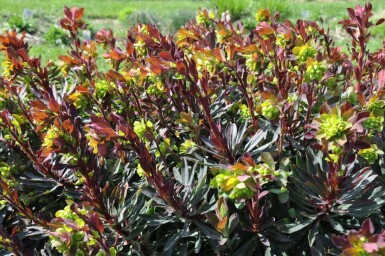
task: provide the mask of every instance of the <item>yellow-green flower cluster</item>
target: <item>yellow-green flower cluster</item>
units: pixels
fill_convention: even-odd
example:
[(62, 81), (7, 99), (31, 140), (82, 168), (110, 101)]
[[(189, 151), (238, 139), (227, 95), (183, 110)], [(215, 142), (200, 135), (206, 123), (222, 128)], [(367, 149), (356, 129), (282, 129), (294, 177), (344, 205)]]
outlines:
[(263, 163), (255, 166), (252, 170), (253, 172), (257, 172), (260, 176), (263, 176), (259, 179), (259, 183), (262, 184), (266, 183), (270, 181), (270, 179), (264, 177), (270, 175), (274, 176), (278, 175), (278, 172), (273, 169), (272, 167), (265, 163)]
[(197, 24), (201, 25), (206, 24), (206, 25), (210, 23), (210, 20), (213, 20), (215, 18), (215, 14), (214, 12), (210, 10), (211, 11), (205, 10), (200, 10), (199, 9), (198, 14), (196, 17)]
[(270, 14), (269, 10), (262, 8), (258, 10), (255, 16), (256, 21), (260, 22), (263, 21), (267, 21), (269, 19), (270, 15)]
[(155, 156), (158, 157), (162, 154), (161, 153), (163, 154), (167, 152), (167, 150), (171, 148), (175, 150), (176, 149), (178, 148), (174, 145), (175, 146), (171, 147), (171, 140), (168, 138), (164, 138), (159, 144), (159, 149), (155, 151)]
[(164, 92), (164, 83), (159, 79), (160, 78), (156, 79), (155, 83), (151, 84), (147, 89), (147, 93), (150, 95), (158, 95), (158, 96), (163, 94)]
[[(10, 188), (16, 187), (18, 183), (11, 177), (12, 172), (11, 170), (11, 166), (4, 162), (0, 162), (0, 180), (7, 184)], [(2, 193), (6, 193), (4, 190)]]
[(10, 166), (6, 163), (2, 162), (0, 162), (0, 169), (1, 179), (8, 178), (10, 176), (11, 172), (10, 170), (11, 170)]
[(237, 183), (235, 187), (234, 187), (229, 195), (229, 198), (235, 200), (233, 199), (240, 198), (250, 198), (253, 196), (254, 192), (243, 182), (238, 182), (240, 183)]
[(6, 102), (7, 97), (8, 99), (7, 91), (3, 89), (0, 88), (0, 111), (1, 111), (5, 108), (7, 103)]
[(285, 34), (278, 34), (276, 38), (276, 42), (275, 43), (283, 48), (285, 47), (287, 42), (288, 42), (288, 40)]
[(42, 146), (52, 149), (54, 146), (54, 139), (58, 138), (60, 135), (60, 131), (56, 126), (52, 125), (46, 132), (44, 137)]
[(369, 136), (373, 135), (375, 130), (376, 131), (380, 132), (383, 130), (384, 122), (384, 115), (385, 101), (381, 99), (377, 96), (374, 96), (370, 98), (368, 103), (367, 104), (366, 109), (370, 111), (371, 112), (369, 118), (363, 122), (364, 127), (371, 130), (370, 131)]
[(77, 109), (83, 109), (87, 107), (89, 103), (89, 101), (85, 93), (76, 92), (72, 94), (68, 97), (73, 103), (74, 105)]
[(196, 143), (189, 139), (186, 140), (181, 144), (179, 150), (180, 148), (180, 152), (181, 154), (185, 154), (189, 151), (188, 150), (194, 149), (196, 147)]
[(276, 176), (280, 173), (274, 170), (274, 167), (266, 163), (262, 163), (254, 166), (249, 166), (247, 169), (241, 168), (221, 169), (217, 175), (211, 180), (210, 185), (211, 187), (220, 189), (221, 192), (225, 194), (231, 199), (250, 199), (257, 190), (257, 184), (262, 185), (271, 181), (271, 177)]
[(362, 149), (361, 148), (358, 152), (358, 155), (364, 158), (369, 164), (373, 164), (378, 158), (378, 156), (384, 154), (384, 153), (382, 150), (378, 149), (377, 145), (373, 144), (372, 144), (370, 148)]
[[(85, 222), (74, 212), (70, 209), (70, 205), (68, 205), (62, 210), (60, 210), (55, 213), (55, 217), (58, 218), (64, 218), (73, 220), (76, 223), (79, 228), (83, 227), (85, 224)], [(87, 214), (87, 210), (83, 209), (79, 209), (79, 212), (83, 215)], [(68, 231), (72, 231), (72, 229), (68, 227), (67, 227), (64, 223), (63, 228)]]
[(147, 129), (151, 129), (153, 126), (152, 122), (149, 120), (148, 119), (145, 123), (144, 119), (141, 119), (141, 121), (135, 121), (134, 124), (134, 131), (138, 136), (139, 138), (143, 139), (144, 137), (144, 133)]
[(310, 81), (313, 80), (320, 81), (324, 75), (325, 69), (321, 64), (315, 61), (311, 63), (307, 68), (305, 75), (306, 80)]
[(137, 166), (137, 171), (136, 171), (139, 177), (144, 177), (145, 176), (145, 172), (141, 165), (139, 163)]
[(59, 137), (63, 139), (66, 142), (73, 145), (75, 142), (75, 140), (71, 135), (64, 133), (58, 129), (55, 125), (52, 125), (46, 132), (44, 135), (44, 137), (42, 145), (44, 147), (51, 150), (55, 148), (54, 140)]
[(384, 117), (380, 116), (373, 116), (373, 115), (363, 122), (365, 128), (369, 129), (376, 130), (379, 132), (381, 132), (383, 129)]
[(205, 24), (206, 20), (206, 18), (200, 13), (198, 13), (198, 15), (196, 17), (197, 24), (201, 25), (204, 24)]
[[(99, 237), (98, 236), (97, 232), (93, 232), (93, 236), (88, 236), (85, 239), (85, 233), (81, 229), (85, 227), (85, 222), (74, 212), (70, 208), (70, 204), (62, 210), (56, 211), (55, 217), (58, 218), (67, 219), (72, 221), (76, 224), (76, 228), (70, 227), (66, 224), (62, 223), (61, 227), (57, 228), (49, 237), (52, 246), (56, 248), (59, 252), (67, 255), (69, 248), (69, 243), (76, 244), (78, 249), (76, 256), (82, 256), (86, 254), (84, 252), (87, 245), (91, 246), (97, 243), (95, 237)], [(87, 210), (83, 209), (78, 209), (79, 213), (83, 215), (87, 214)], [(61, 239), (61, 237), (69, 237), (70, 240)]]
[(351, 128), (352, 124), (344, 119), (341, 115), (335, 114), (322, 114), (318, 120), (320, 123), (320, 128), (316, 134), (316, 138), (320, 140), (325, 139), (332, 142), (338, 142), (336, 143), (342, 146), (346, 140), (346, 135), (345, 133)]
[(279, 114), (279, 110), (277, 106), (269, 99), (267, 100), (265, 100), (262, 104), (261, 102), (261, 107), (262, 115), (266, 118), (271, 120), (277, 118)]
[(211, 52), (207, 51), (206, 52), (202, 51), (196, 51), (193, 57), (196, 63), (198, 74), (199, 77), (202, 77), (203, 71), (207, 71), (210, 74), (214, 74), (216, 67), (216, 60), (212, 54)]
[(370, 137), (373, 136), (375, 131), (382, 132), (384, 127), (385, 101), (380, 98), (381, 97), (375, 94), (375, 96), (371, 97), (368, 102), (366, 106), (366, 110), (370, 111), (370, 115), (368, 119), (363, 122), (364, 127), (369, 130), (368, 136)]
[(3, 76), (7, 78), (9, 78), (10, 77), (12, 73), (11, 68), (12, 63), (7, 57), (6, 60), (4, 60), (1, 64), (1, 65), (3, 69)]
[(293, 54), (297, 56), (299, 61), (300, 62), (304, 63), (310, 58), (314, 58), (315, 54), (317, 53), (315, 49), (309, 44), (305, 44), (301, 46), (297, 46), (293, 48)]
[(106, 96), (110, 91), (110, 89), (114, 87), (114, 83), (113, 82), (109, 82), (105, 80), (101, 80), (101, 81), (96, 83), (95, 86), (95, 92), (98, 97), (98, 98), (102, 98), (106, 97)]
[[(243, 55), (246, 61), (245, 63), (248, 68), (252, 71), (257, 71), (259, 66), (258, 63), (258, 54), (256, 53), (252, 53), (254, 54), (245, 54)], [(254, 79), (254, 76), (253, 77)]]
[(292, 93), (291, 92), (288, 96), (287, 101), (292, 104), (296, 102), (298, 99), (298, 93), (296, 92)]
[(228, 170), (224, 170), (219, 174), (217, 175), (211, 180), (210, 185), (211, 187), (220, 189), (223, 192), (228, 195), (230, 199), (239, 199), (244, 198), (246, 199), (251, 198), (254, 193), (245, 183), (246, 182), (241, 182), (238, 177), (239, 176), (243, 174), (243, 170), (234, 170), (236, 171)]
[(333, 163), (337, 163), (340, 157), (344, 151), (343, 152), (343, 148), (337, 145), (333, 145), (331, 149), (332, 153), (330, 154), (329, 155), (332, 160)]
[(239, 106), (240, 110), (240, 115), (242, 120), (250, 120), (251, 118), (251, 114), (247, 105), (246, 104), (242, 104)]
[(141, 40), (137, 41), (137, 42), (133, 44), (136, 51), (139, 55), (143, 55), (143, 57), (146, 53), (146, 45), (144, 41)]
[(381, 111), (383, 110), (385, 106), (385, 102), (384, 100), (380, 100), (376, 97), (372, 97), (369, 101), (367, 108), (368, 110), (373, 112), (377, 111)]

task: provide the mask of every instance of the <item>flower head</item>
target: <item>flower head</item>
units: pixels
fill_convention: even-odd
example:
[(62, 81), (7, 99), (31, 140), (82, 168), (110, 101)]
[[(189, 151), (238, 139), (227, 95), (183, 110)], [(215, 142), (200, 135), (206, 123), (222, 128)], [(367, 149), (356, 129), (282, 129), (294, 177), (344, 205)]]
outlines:
[(242, 104), (239, 106), (240, 110), (240, 115), (243, 121), (244, 120), (250, 120), (251, 118), (251, 114), (248, 107), (246, 106), (248, 105)]
[(194, 149), (196, 147), (196, 143), (191, 140), (188, 139), (186, 140), (182, 143), (180, 147), (180, 151), (182, 154), (186, 154), (188, 151), (189, 150)]
[(315, 122), (319, 124), (319, 129), (316, 134), (316, 139), (320, 140), (324, 139), (330, 142), (336, 143), (341, 146), (347, 141), (346, 134), (353, 125), (341, 114), (341, 109), (337, 106), (332, 109), (331, 113), (327, 113), (323, 114), (318, 118), (315, 119)]
[(365, 128), (369, 129), (378, 130), (376, 131), (381, 132), (383, 129), (384, 117), (380, 116), (370, 116), (368, 119), (363, 122)]
[(153, 126), (152, 122), (149, 120), (148, 120), (145, 122), (143, 118), (141, 121), (135, 121), (134, 124), (134, 130), (136, 134), (137, 134), (139, 138), (143, 139), (144, 135), (144, 132), (148, 129), (152, 128)]
[(361, 148), (358, 152), (358, 155), (364, 158), (369, 164), (373, 164), (378, 158), (378, 156), (384, 154), (384, 153), (382, 150), (378, 149), (377, 145), (373, 144), (372, 144), (370, 148), (362, 149)]
[(199, 9), (198, 11), (198, 15), (196, 16), (196, 20), (198, 25), (202, 25), (204, 24), (208, 25), (212, 19), (213, 20), (215, 17), (215, 13), (213, 11), (205, 9)]
[(305, 78), (309, 81), (314, 80), (320, 81), (322, 78), (325, 71), (325, 68), (319, 62), (315, 61), (310, 61), (305, 74)]
[[(84, 220), (79, 216), (88, 214), (87, 210), (83, 208), (77, 208), (75, 212), (71, 210), (71, 206), (72, 202), (68, 202), (70, 203), (62, 210), (57, 211), (55, 214), (56, 219), (52, 221), (57, 228), (48, 236), (52, 246), (56, 248), (60, 253), (68, 254), (69, 250), (69, 244), (75, 244), (83, 247), (87, 245), (93, 245), (95, 241), (95, 238), (89, 234), (85, 236), (86, 229)], [(64, 223), (70, 223), (73, 225), (68, 225)], [(77, 253), (76, 255), (85, 255)], [(66, 222), (62, 221), (66, 218)], [(83, 253), (81, 250), (79, 252)], [(95, 234), (97, 236), (99, 235)]]
[(88, 103), (89, 105), (89, 100), (86, 95), (85, 93), (79, 92), (75, 92), (68, 97), (73, 103), (76, 108), (79, 109), (87, 107)]
[(56, 126), (52, 125), (47, 131), (45, 134), (42, 145), (43, 146), (49, 149), (53, 149), (54, 145), (54, 139), (55, 139), (60, 136), (60, 132), (58, 128)]
[(270, 119), (274, 119), (279, 116), (279, 111), (278, 107), (273, 104), (272, 100), (268, 99), (269, 100), (265, 100), (261, 105), (261, 107), (262, 115), (266, 118), (272, 120)]
[(310, 58), (313, 58), (317, 52), (309, 43), (307, 43), (301, 46), (297, 46), (293, 48), (293, 54), (297, 56), (300, 62), (304, 63), (305, 62)]
[(258, 10), (255, 16), (256, 21), (260, 22), (263, 21), (267, 21), (269, 19), (270, 15), (270, 14), (269, 10), (262, 8)]
[(101, 81), (96, 83), (95, 86), (95, 90), (96, 94), (99, 98), (103, 98), (108, 94), (110, 90), (114, 85), (114, 83), (110, 82), (110, 83), (105, 80), (101, 80)]

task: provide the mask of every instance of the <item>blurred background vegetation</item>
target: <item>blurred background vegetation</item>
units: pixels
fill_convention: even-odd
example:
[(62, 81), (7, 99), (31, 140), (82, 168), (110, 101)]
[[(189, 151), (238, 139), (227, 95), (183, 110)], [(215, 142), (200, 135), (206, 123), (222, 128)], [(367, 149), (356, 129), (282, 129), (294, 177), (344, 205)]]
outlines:
[[(366, 1), (336, 0), (239, 0), (149, 0), (145, 1), (137, 0), (95, 0), (89, 1), (67, 0), (13, 0), (11, 5), (10, 0), (0, 0), (1, 7), (0, 12), (1, 17), (0, 28), (2, 33), (10, 29), (15, 29), (19, 31), (26, 31), (31, 48), (31, 53), (36, 56), (41, 55), (44, 63), (59, 54), (63, 54), (66, 50), (65, 46), (68, 42), (65, 33), (58, 24), (59, 19), (63, 16), (63, 5), (85, 7), (85, 20), (89, 25), (88, 32), (83, 36), (90, 39), (100, 28), (111, 28), (116, 36), (123, 40), (129, 27), (138, 22), (156, 24), (164, 33), (171, 34), (175, 33), (178, 28), (196, 16), (198, 8), (206, 8), (217, 9), (221, 13), (228, 10), (233, 20), (241, 20), (247, 28), (252, 29), (256, 25), (255, 14), (259, 8), (268, 8), (272, 13), (279, 12), (281, 19), (287, 19), (295, 23), (297, 19), (321, 20), (322, 17), (325, 27), (329, 27), (331, 33), (337, 44), (344, 46), (349, 38), (338, 25), (338, 21), (347, 17), (346, 8), (353, 7), (357, 4), (365, 4)], [(382, 46), (382, 42), (385, 37), (385, 23), (372, 30), (373, 37), (368, 49), (374, 50)], [(372, 0), (374, 16), (374, 21), (385, 16), (385, 0)]]

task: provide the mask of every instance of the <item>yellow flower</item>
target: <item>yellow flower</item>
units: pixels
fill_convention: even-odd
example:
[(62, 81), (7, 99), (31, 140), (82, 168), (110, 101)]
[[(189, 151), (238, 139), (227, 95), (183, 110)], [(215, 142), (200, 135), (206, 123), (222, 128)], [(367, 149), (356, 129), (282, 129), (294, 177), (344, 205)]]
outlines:
[(60, 132), (55, 126), (51, 126), (47, 131), (44, 137), (42, 146), (49, 148), (53, 148), (54, 144), (54, 139), (60, 136)]
[(191, 140), (188, 139), (186, 140), (182, 143), (180, 147), (180, 151), (182, 154), (186, 154), (188, 150), (188, 149), (193, 148), (196, 146), (196, 143)]
[(145, 172), (141, 165), (139, 163), (137, 166), (137, 172), (138, 176), (143, 178), (145, 176)]
[(261, 105), (262, 115), (268, 119), (273, 119), (279, 116), (279, 110), (273, 103), (270, 99), (267, 100), (265, 100)]
[(11, 76), (12, 68), (12, 63), (7, 57), (6, 60), (4, 60), (1, 64), (3, 68), (3, 73), (4, 77), (9, 78)]
[(370, 148), (362, 149), (361, 148), (358, 152), (358, 156), (359, 155), (364, 158), (364, 159), (368, 161), (369, 164), (373, 164), (378, 158), (378, 155), (381, 155), (385, 153), (382, 150), (378, 149), (377, 145), (373, 144), (372, 144)]
[(270, 14), (269, 10), (262, 8), (258, 10), (256, 14), (255, 19), (259, 22), (268, 20), (270, 16)]
[(234, 188), (239, 182), (238, 177), (236, 176), (229, 176), (221, 185), (221, 189), (226, 192)]
[(87, 106), (88, 102), (87, 103), (87, 99), (85, 95), (79, 92), (75, 92), (68, 97), (73, 103), (76, 108), (81, 108)]
[(301, 46), (297, 46), (293, 48), (293, 54), (297, 56), (300, 62), (306, 62), (309, 58), (313, 58), (317, 52), (316, 51), (310, 44), (309, 42)]

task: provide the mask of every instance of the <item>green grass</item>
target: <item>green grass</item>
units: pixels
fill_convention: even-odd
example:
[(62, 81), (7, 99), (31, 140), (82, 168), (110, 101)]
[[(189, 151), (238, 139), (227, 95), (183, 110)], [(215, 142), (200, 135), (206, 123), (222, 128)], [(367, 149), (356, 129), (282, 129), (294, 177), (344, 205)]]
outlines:
[[(63, 9), (64, 5), (69, 7), (76, 6), (85, 8), (85, 20), (96, 32), (102, 28), (112, 28), (116, 36), (121, 39), (125, 38), (126, 33), (129, 28), (129, 24), (119, 21), (119, 15), (121, 11), (128, 7), (138, 10), (151, 12), (156, 16), (157, 20), (162, 20), (162, 26), (169, 30), (176, 30), (173, 26), (173, 20), (179, 11), (184, 17), (187, 9), (189, 12), (189, 16), (193, 18), (199, 7), (206, 7), (209, 5), (204, 1), (184, 1), (172, 0), (164, 1), (160, 0), (154, 1), (138, 1), (116, 0), (101, 0), (85, 1), (69, 0), (64, 2), (60, 0), (32, 0), (28, 1), (22, 0), (14, 0), (10, 5), (8, 0), (0, 0), (1, 7), (0, 14), (3, 18), (3, 22), (0, 26), (4, 28), (6, 24), (6, 20), (12, 15), (22, 15), (25, 8), (34, 12), (34, 16), (30, 22), (39, 28), (37, 36), (41, 38), (52, 24), (58, 23), (59, 19), (63, 17)], [(59, 54), (64, 54), (66, 50), (59, 46), (32, 41), (30, 44), (31, 48), (31, 53), (36, 56), (41, 55), (44, 64), (50, 59), (54, 59)]]
[(1, 15), (8, 15), (11, 13), (21, 13), (25, 8), (36, 11), (37, 13), (45, 15), (53, 15), (60, 16), (63, 12), (63, 6), (65, 5), (69, 7), (75, 6), (84, 7), (86, 10), (85, 18), (91, 18), (118, 19), (119, 13), (120, 11), (129, 6), (138, 9), (155, 11), (161, 15), (173, 12), (176, 9), (197, 9), (198, 7), (207, 6), (206, 1), (180, 1), (176, 0), (140, 1), (114, 0), (102, 0), (82, 1), (70, 0), (66, 1), (56, 0), (31, 0), (27, 1), (23, 0), (14, 0), (10, 5), (8, 0), (0, 0), (1, 7), (0, 12)]
[[(63, 16), (63, 5), (85, 7), (85, 19), (92, 27), (96, 31), (102, 28), (112, 28), (115, 34), (118, 38), (123, 39), (129, 27), (125, 22), (119, 21), (119, 16), (121, 11), (129, 7), (135, 10), (151, 12), (159, 22), (158, 24), (166, 33), (175, 31), (175, 27), (184, 24), (186, 17), (193, 17), (199, 7), (205, 7), (214, 8), (218, 0), (190, 0), (186, 1), (178, 0), (154, 0), (150, 1), (118, 0), (96, 0), (88, 1), (68, 0), (64, 2), (60, 0), (13, 0), (11, 5), (7, 0), (0, 0), (1, 7), (0, 14), (3, 18), (3, 22), (0, 24), (3, 28), (7, 18), (11, 15), (22, 15), (24, 9), (28, 9), (33, 11), (35, 15), (31, 23), (38, 27), (39, 31), (37, 36), (41, 38), (51, 25), (57, 23), (59, 19)], [(253, 20), (256, 12), (261, 7), (267, 8), (273, 12), (280, 11), (282, 19), (288, 19), (294, 22), (298, 19), (302, 19), (317, 20), (322, 17), (326, 26), (330, 27), (331, 33), (339, 45), (344, 45), (349, 39), (338, 24), (338, 21), (347, 17), (346, 8), (350, 7), (354, 8), (355, 4), (365, 4), (366, 1), (334, 1), (316, 0), (310, 1), (298, 0), (294, 1), (276, 0), (221, 0), (222, 2), (233, 1), (245, 2), (246, 9), (243, 15), (250, 16), (249, 20)], [(44, 63), (58, 54), (62, 54), (66, 52), (62, 47), (44, 43), (44, 42), (33, 42), (29, 43), (32, 48), (31, 53), (34, 55), (41, 55)], [(373, 30), (373, 38), (369, 44), (369, 48), (373, 50), (382, 46), (382, 42), (385, 35), (385, 23)], [(374, 21), (385, 16), (385, 0), (372, 0), (374, 16)]]
[(57, 60), (57, 56), (61, 55), (65, 55), (67, 51), (70, 48), (68, 48), (64, 46), (58, 46), (47, 44), (36, 44), (31, 47), (31, 48), (30, 52), (31, 56), (42, 56), (42, 60), (45, 65), (47, 61), (51, 59), (56, 61)]

